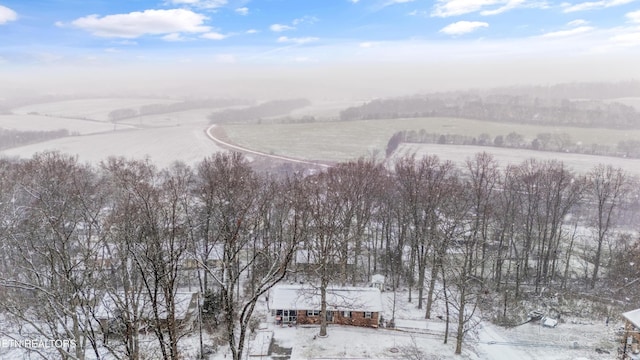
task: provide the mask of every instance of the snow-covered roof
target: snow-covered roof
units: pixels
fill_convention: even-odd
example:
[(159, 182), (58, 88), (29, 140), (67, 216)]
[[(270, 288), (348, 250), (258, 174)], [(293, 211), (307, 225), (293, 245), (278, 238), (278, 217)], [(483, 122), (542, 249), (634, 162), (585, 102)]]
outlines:
[[(318, 258), (315, 252), (304, 249), (297, 249), (295, 256), (295, 264), (309, 264), (311, 265), (319, 263)], [(354, 256), (350, 253), (347, 260), (347, 264), (354, 265)], [(330, 261), (327, 263), (338, 263), (339, 259), (335, 256), (330, 256)]]
[(623, 313), (622, 316), (633, 324), (635, 327), (640, 328), (640, 309), (636, 309), (628, 312)]
[[(96, 311), (96, 317), (105, 319), (117, 317), (120, 312), (127, 308), (124, 291), (121, 290), (114, 293), (106, 293), (98, 304)], [(189, 307), (192, 305), (197, 305), (197, 292), (177, 292), (174, 297), (175, 311), (175, 317), (179, 320), (185, 319), (190, 311)], [(154, 318), (151, 300), (147, 294), (129, 294), (137, 300), (137, 306), (135, 311), (130, 299), (128, 308), (130, 312), (138, 314), (141, 318), (148, 319)], [(167, 319), (167, 311), (165, 301), (163, 296), (159, 294), (158, 304), (159, 314), (159, 318), (163, 320)], [(195, 296), (196, 300), (191, 304)]]
[[(327, 310), (334, 310), (359, 311), (380, 312), (383, 310), (380, 290), (376, 288), (365, 287), (329, 287), (327, 290)], [(320, 301), (320, 289), (318, 288), (306, 285), (279, 285), (271, 288), (269, 300), (271, 309), (306, 310), (318, 310), (321, 308)]]

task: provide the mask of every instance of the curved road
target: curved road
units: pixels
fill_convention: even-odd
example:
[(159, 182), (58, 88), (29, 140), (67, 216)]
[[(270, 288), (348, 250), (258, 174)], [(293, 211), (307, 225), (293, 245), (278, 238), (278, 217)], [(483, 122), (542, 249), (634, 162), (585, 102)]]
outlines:
[(251, 154), (270, 158), (280, 160), (296, 163), (317, 166), (325, 168), (332, 167), (329, 165), (316, 162), (307, 161), (283, 156), (275, 155), (253, 150), (229, 143), (218, 138), (213, 135), (213, 129), (218, 125), (210, 125), (205, 131), (206, 135), (213, 141), (218, 144), (231, 149)]

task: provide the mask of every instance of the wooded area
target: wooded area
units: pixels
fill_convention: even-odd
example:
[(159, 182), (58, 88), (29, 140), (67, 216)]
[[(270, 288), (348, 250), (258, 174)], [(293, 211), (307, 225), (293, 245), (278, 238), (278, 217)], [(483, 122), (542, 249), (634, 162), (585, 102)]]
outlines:
[[(493, 319), (508, 324), (519, 302), (546, 291), (559, 294), (581, 292), (629, 302), (640, 300), (638, 288), (629, 286), (640, 279), (637, 259), (640, 253), (636, 229), (639, 205), (637, 182), (618, 169), (600, 165), (587, 174), (576, 174), (559, 162), (528, 161), (501, 169), (489, 154), (479, 153), (461, 169), (437, 157), (403, 158), (390, 167), (365, 159), (340, 164), (323, 171), (303, 171), (280, 174), (257, 173), (241, 155), (220, 153), (205, 159), (193, 168), (179, 163), (162, 170), (147, 162), (110, 158), (97, 167), (81, 164), (73, 157), (57, 153), (43, 153), (26, 160), (0, 159), (0, 310), (11, 327), (25, 336), (73, 339), (77, 346), (57, 349), (61, 359), (105, 358), (105, 352), (118, 358), (141, 359), (139, 329), (144, 328), (154, 337), (160, 359), (180, 359), (179, 341), (188, 333), (176, 320), (176, 293), (192, 285), (205, 296), (205, 336), (224, 336), (236, 360), (243, 358), (244, 345), (257, 301), (271, 287), (286, 278), (307, 281), (323, 291), (331, 285), (363, 285), (377, 272), (388, 276), (390, 290), (408, 286), (410, 298), (430, 319), (434, 302), (445, 301), (448, 316), (457, 324), (456, 350), (459, 354), (476, 309), (495, 311), (487, 302), (501, 304)], [(106, 293), (119, 305), (119, 312), (106, 329), (96, 320), (96, 311)], [(292, 257), (297, 250), (306, 250), (319, 260), (312, 272), (303, 275), (293, 273)], [(143, 317), (138, 303), (142, 297), (150, 300), (151, 316)], [(116, 334), (106, 341), (105, 332)], [(321, 335), (328, 330), (321, 324)]]
[(499, 122), (540, 125), (589, 127), (597, 127), (617, 129), (636, 129), (640, 127), (640, 113), (633, 107), (613, 101), (587, 99), (540, 97), (527, 94), (520, 95), (509, 93), (451, 92), (372, 100), (360, 106), (347, 108), (340, 113), (340, 119), (344, 121), (371, 119), (390, 119), (424, 117), (455, 117)]

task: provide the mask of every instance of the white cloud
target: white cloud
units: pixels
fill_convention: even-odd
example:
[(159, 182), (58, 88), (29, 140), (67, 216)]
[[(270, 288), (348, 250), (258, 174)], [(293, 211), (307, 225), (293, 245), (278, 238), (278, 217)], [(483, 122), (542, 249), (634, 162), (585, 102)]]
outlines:
[(309, 37), (291, 38), (284, 36), (282, 36), (277, 39), (278, 42), (283, 43), (284, 43), (304, 44), (317, 41), (319, 39), (315, 37)]
[(589, 22), (585, 20), (581, 19), (576, 19), (578, 20), (574, 20), (567, 23), (567, 26), (572, 27), (583, 26), (589, 24)]
[(129, 40), (123, 40), (114, 42), (120, 45), (125, 45), (130, 46), (137, 45), (139, 44), (135, 41)]
[(589, 26), (582, 26), (571, 29), (545, 33), (545, 34), (541, 35), (541, 37), (546, 38), (555, 38), (568, 37), (577, 35), (589, 32), (590, 32), (595, 29), (594, 28)]
[(602, 0), (598, 1), (585, 2), (572, 5), (564, 2), (563, 6), (565, 7), (563, 11), (566, 13), (582, 11), (598, 9), (607, 8), (623, 5), (634, 2), (636, 0)]
[(423, 17), (427, 18), (432, 16), (431, 15), (429, 11), (425, 10), (414, 10), (406, 14), (409, 16), (416, 16)]
[(319, 19), (313, 16), (304, 16), (300, 18), (298, 18), (293, 20), (292, 23), (294, 26), (297, 25), (305, 23), (310, 24), (316, 23), (318, 20)]
[(485, 22), (471, 21), (460, 21), (448, 25), (440, 30), (440, 32), (450, 35), (460, 35), (470, 33), (475, 31), (479, 29), (489, 27), (489, 24)]
[(281, 32), (286, 31), (293, 30), (296, 28), (288, 25), (278, 24), (274, 24), (270, 26), (270, 30), (274, 32)]
[(625, 15), (630, 21), (636, 23), (640, 23), (640, 10), (636, 11), (625, 14)]
[(236, 8), (235, 11), (237, 13), (240, 15), (245, 16), (249, 14), (249, 9), (246, 7), (242, 7), (240, 8)]
[(4, 24), (8, 22), (17, 20), (18, 17), (16, 12), (13, 10), (7, 7), (0, 5), (0, 25)]
[(226, 0), (170, 0), (166, 2), (171, 5), (183, 5), (197, 8), (206, 9), (215, 9), (224, 6), (229, 2)]
[(358, 3), (360, 1), (358, 0), (347, 0), (350, 2), (354, 4)]
[(109, 15), (102, 17), (98, 15), (91, 15), (74, 20), (71, 24), (74, 26), (90, 32), (94, 35), (102, 37), (136, 38), (145, 35), (156, 35), (176, 33), (200, 33), (209, 31), (211, 27), (202, 25), (207, 18), (205, 16), (185, 9), (172, 9), (168, 10), (146, 10), (142, 12), (133, 12), (126, 14)]
[(506, 4), (495, 9), (488, 10), (484, 10), (480, 12), (481, 15), (486, 16), (497, 15), (508, 11), (523, 6), (525, 2), (524, 0), (511, 0), (506, 2)]
[(206, 39), (213, 40), (221, 40), (226, 38), (228, 36), (223, 34), (215, 32), (209, 32), (207, 33), (203, 34), (199, 37)]
[(379, 45), (375, 42), (363, 42), (358, 45), (361, 48), (371, 48), (377, 46), (375, 45)]
[(245, 32), (247, 34), (254, 34), (259, 32), (258, 30), (254, 29), (250, 29)]
[(446, 17), (462, 15), (477, 12), (484, 16), (497, 15), (516, 8), (544, 8), (548, 7), (547, 3), (543, 0), (438, 0), (431, 12), (431, 17)]
[(179, 33), (170, 33), (172, 34), (168, 34), (162, 37), (163, 40), (171, 42), (175, 42), (187, 40)]
[(386, 5), (391, 5), (395, 4), (406, 3), (412, 2), (415, 0), (390, 0), (386, 2)]

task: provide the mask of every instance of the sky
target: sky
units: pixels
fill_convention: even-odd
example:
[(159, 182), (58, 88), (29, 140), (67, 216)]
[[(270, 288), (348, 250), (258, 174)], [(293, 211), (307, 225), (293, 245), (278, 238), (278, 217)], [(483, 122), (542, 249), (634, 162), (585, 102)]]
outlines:
[[(292, 74), (314, 68), (315, 79), (328, 75), (321, 70), (336, 69), (337, 77), (358, 74), (356, 78), (377, 77), (378, 82), (404, 72), (404, 79), (412, 79), (421, 68), (438, 81), (446, 80), (445, 72), (463, 82), (465, 76), (475, 77), (477, 82), (496, 75), (537, 79), (542, 73), (544, 81), (588, 77), (639, 78), (640, 58), (640, 1), (630, 0), (564, 1), (540, 0), (155, 0), (0, 0), (0, 73), (7, 77), (41, 73), (54, 69), (58, 72), (88, 69), (105, 71), (124, 68), (186, 71), (190, 69), (216, 69), (221, 72), (241, 69), (268, 78), (265, 69), (286, 69)], [(384, 73), (392, 67), (395, 72)]]

